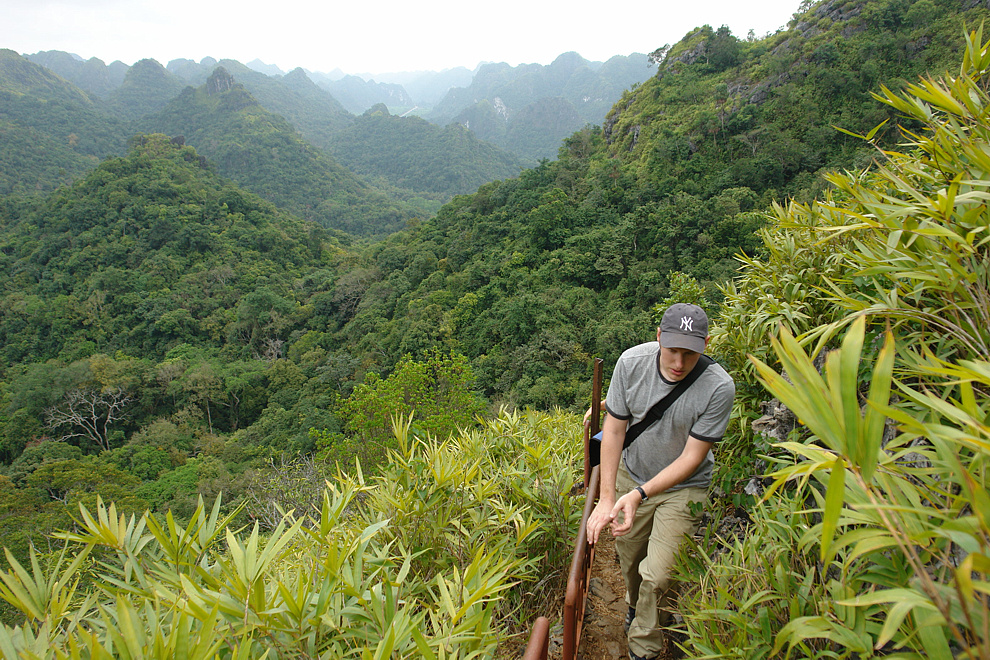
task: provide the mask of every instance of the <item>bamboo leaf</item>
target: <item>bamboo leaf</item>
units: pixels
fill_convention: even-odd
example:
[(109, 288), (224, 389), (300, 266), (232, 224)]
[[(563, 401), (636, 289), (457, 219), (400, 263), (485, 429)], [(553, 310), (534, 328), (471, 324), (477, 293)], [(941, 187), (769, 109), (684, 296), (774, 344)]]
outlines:
[(974, 598), (975, 590), (972, 577), (974, 572), (979, 572), (987, 575), (990, 571), (990, 559), (986, 555), (974, 552), (969, 554), (960, 564), (955, 570), (956, 581), (960, 591), (966, 600)]
[(830, 563), (832, 554), (830, 550), (840, 515), (844, 506), (845, 498), (845, 464), (842, 457), (837, 457), (831, 468), (831, 473), (828, 484), (822, 521), (821, 542), (821, 558), (824, 564)]
[(921, 626), (919, 624), (918, 634), (921, 644), (927, 658), (931, 660), (953, 660), (954, 657), (949, 645), (944, 626), (937, 626), (933, 625)]
[(888, 332), (874, 368), (869, 391), (861, 441), (863, 449), (859, 465), (863, 480), (867, 483), (871, 482), (881, 450), (881, 445), (886, 416), (884, 411), (888, 409), (896, 348), (892, 332)]
[[(831, 359), (834, 354), (830, 355), (827, 365), (832, 391), (833, 406), (837, 414), (843, 421), (843, 433), (840, 437), (846, 443), (842, 450), (850, 459), (854, 465), (861, 465), (864, 449), (862, 445), (861, 418), (858, 396), (858, 373), (865, 333), (866, 317), (861, 315), (848, 330), (835, 360)], [(837, 368), (839, 372), (833, 379), (832, 370)]]

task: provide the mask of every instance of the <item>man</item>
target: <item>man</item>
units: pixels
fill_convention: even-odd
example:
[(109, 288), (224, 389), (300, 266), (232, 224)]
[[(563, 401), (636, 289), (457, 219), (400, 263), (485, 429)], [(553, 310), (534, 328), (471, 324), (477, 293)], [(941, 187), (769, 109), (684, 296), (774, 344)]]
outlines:
[(600, 498), (586, 525), (589, 543), (596, 543), (604, 526), (611, 525), (626, 588), (629, 658), (639, 660), (657, 657), (664, 648), (663, 628), (671, 624), (670, 604), (674, 594), (670, 573), (680, 543), (698, 528), (701, 507), (706, 500), (713, 466), (711, 446), (725, 434), (736, 390), (732, 379), (718, 364), (710, 364), (657, 421), (649, 427), (624, 451), (623, 446), (627, 426), (636, 423), (696, 367), (709, 341), (707, 316), (699, 306), (677, 303), (665, 310), (656, 340), (625, 350), (616, 364), (605, 401), (606, 411), (601, 448)]

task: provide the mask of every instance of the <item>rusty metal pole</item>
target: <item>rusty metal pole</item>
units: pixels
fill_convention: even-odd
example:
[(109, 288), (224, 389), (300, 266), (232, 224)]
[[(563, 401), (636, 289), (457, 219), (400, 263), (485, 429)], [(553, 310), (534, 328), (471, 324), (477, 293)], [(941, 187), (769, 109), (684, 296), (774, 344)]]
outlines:
[(597, 502), (599, 487), (599, 465), (592, 468), (590, 478), (591, 487), (587, 490), (585, 505), (569, 572), (568, 581), (563, 610), (563, 635), (561, 660), (575, 660), (583, 628), (583, 622), (595, 553), (595, 546), (587, 542), (587, 521)]
[(547, 660), (549, 651), (549, 638), (550, 622), (548, 618), (541, 616), (536, 620), (527, 646), (523, 655), (523, 660)]
[(601, 412), (600, 408), (603, 373), (603, 359), (595, 358), (593, 364), (593, 384), (591, 409), (592, 413), (589, 426), (584, 428), (584, 488), (588, 488), (591, 474), (590, 447), (591, 437), (601, 431)]

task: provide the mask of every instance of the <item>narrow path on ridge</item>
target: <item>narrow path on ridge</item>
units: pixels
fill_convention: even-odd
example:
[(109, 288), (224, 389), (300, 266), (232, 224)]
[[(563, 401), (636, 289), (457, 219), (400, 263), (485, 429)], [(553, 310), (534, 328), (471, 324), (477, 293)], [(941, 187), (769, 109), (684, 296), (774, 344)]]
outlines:
[(624, 599), (624, 585), (614, 545), (614, 539), (607, 528), (602, 532), (596, 547), (594, 562), (592, 569), (582, 637), (578, 650), (578, 660), (614, 660), (627, 657), (627, 646), (624, 623), (627, 606)]
[[(607, 527), (602, 533), (596, 548), (582, 637), (578, 650), (578, 660), (614, 660), (628, 658), (628, 649), (624, 627), (624, 621), (627, 609), (624, 597), (625, 589), (612, 536)], [(664, 659), (673, 658), (668, 649), (660, 658)]]

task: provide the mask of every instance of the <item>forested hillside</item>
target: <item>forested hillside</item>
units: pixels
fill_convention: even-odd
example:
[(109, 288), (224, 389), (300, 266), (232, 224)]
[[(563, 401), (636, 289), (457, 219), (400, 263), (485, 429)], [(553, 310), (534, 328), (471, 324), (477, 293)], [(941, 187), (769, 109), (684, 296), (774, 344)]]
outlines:
[(204, 85), (195, 89), (188, 87), (159, 114), (145, 117), (137, 124), (144, 132), (179, 135), (217, 165), (219, 172), (300, 217), (317, 222), (325, 227), (347, 231), (352, 234), (382, 234), (397, 230), (418, 212), (411, 204), (399, 202), (371, 186), (325, 154), (303, 140), (282, 116), (269, 112), (224, 67), (218, 67)]
[(325, 151), (332, 143), (336, 134), (353, 123), (354, 117), (330, 94), (313, 83), (301, 69), (297, 69), (283, 76), (276, 78), (254, 71), (234, 60), (224, 59), (218, 62), (208, 59), (197, 64), (189, 61), (172, 61), (167, 67), (190, 85), (197, 87), (203, 86), (218, 67), (222, 67), (238, 81), (267, 110), (284, 118), (312, 145)]
[(162, 111), (170, 101), (177, 96), (186, 85), (154, 60), (145, 59), (137, 62), (129, 68), (123, 82), (107, 96), (107, 109), (118, 118), (132, 121), (153, 113)]
[[(346, 250), (334, 263), (313, 262), (307, 249), (287, 258), (283, 283), (207, 274), (223, 267), (256, 269), (250, 248), (225, 252), (208, 267), (194, 267), (184, 249), (212, 251), (213, 235), (226, 235), (205, 220), (203, 201), (170, 191), (191, 174), (164, 188), (119, 182), (113, 159), (78, 187), (53, 195), (38, 212), (8, 203), (5, 222), (9, 323), (4, 330), (7, 371), (56, 358), (67, 366), (91, 353), (161, 359), (180, 343), (229, 352), (233, 336), (251, 338), (235, 352), (238, 359), (262, 356), (271, 340), (292, 370), (295, 386), (281, 389), (277, 415), (261, 394), (248, 415), (224, 405), (219, 428), (249, 427), (273, 444), (289, 438), (309, 447), (308, 427), (342, 428), (321, 388), (347, 393), (369, 371), (389, 374), (407, 353), (420, 360), (434, 350), (464, 354), (481, 390), (492, 403), (580, 408), (587, 399), (587, 361), (595, 354), (613, 361), (622, 348), (650, 335), (652, 309), (682, 283), (675, 272), (696, 279), (714, 304), (721, 297), (716, 288), (739, 267), (734, 255), (761, 250), (756, 231), (766, 220), (759, 212), (784, 197), (808, 198), (823, 189), (822, 171), (866, 162), (872, 151), (831, 125), (864, 134), (893, 113), (869, 97), (873, 72), (884, 71), (894, 87), (908, 76), (950, 65), (964, 21), (976, 22), (984, 11), (926, 2), (902, 7), (889, 1), (818, 5), (787, 31), (763, 40), (740, 40), (723, 30), (699, 28), (664, 54), (658, 75), (628, 94), (601, 129), (587, 127), (564, 140), (558, 159), (448, 203), (436, 216), (361, 251)], [(231, 174), (243, 160), (259, 175), (250, 182), (305, 219), (329, 217), (352, 204), (346, 177), (329, 189), (320, 182), (340, 175), (231, 77), (217, 72), (209, 85), (184, 91), (159, 118), (168, 135), (188, 127), (187, 143), (199, 142), (192, 166), (205, 177), (201, 156)], [(153, 275), (128, 275), (126, 270), (165, 259), (153, 253), (147, 263), (128, 258), (127, 240), (152, 217), (162, 217), (161, 236), (184, 241)], [(45, 425), (41, 406), (23, 410), (16, 405), (7, 412), (28, 427), (9, 427), (9, 460)], [(257, 328), (235, 308), (254, 288), (267, 306)], [(201, 272), (204, 303), (180, 302), (193, 293), (170, 282)], [(265, 255), (271, 240), (252, 233), (242, 240)], [(76, 216), (103, 223), (114, 217), (122, 225), (98, 232)], [(246, 214), (237, 203), (215, 202), (225, 215)], [(829, 75), (847, 81), (838, 88), (822, 87)], [(298, 225), (303, 246), (317, 229)], [(225, 303), (208, 302), (216, 289), (226, 291)], [(59, 238), (32, 228), (61, 227)], [(144, 249), (155, 251), (164, 246), (160, 237)], [(316, 281), (304, 275), (310, 267), (322, 273)], [(394, 118), (383, 115), (362, 118), (384, 123)]]
[(740, 40), (724, 29), (698, 28), (661, 55), (658, 75), (626, 94), (601, 127), (582, 130), (564, 140), (557, 161), (546, 162), (515, 179), (490, 184), (443, 207), (434, 220), (385, 240), (370, 253), (375, 275), (340, 331), (351, 345), (372, 347), (390, 360), (437, 345), (467, 354), (489, 396), (519, 404), (578, 406), (585, 400), (588, 358), (596, 354), (612, 361), (623, 347), (650, 336), (651, 309), (671, 292), (671, 274), (681, 272), (700, 281), (713, 304), (721, 297), (716, 287), (733, 276), (740, 264), (734, 255), (761, 250), (755, 231), (766, 222), (762, 212), (775, 200), (810, 199), (826, 188), (822, 174), (831, 169), (869, 165), (876, 149), (834, 127), (864, 135), (888, 119), (878, 136), (881, 145), (895, 140), (896, 113), (870, 96), (883, 81), (896, 89), (925, 72), (950, 69), (962, 46), (963, 23), (977, 24), (988, 11), (949, 0), (940, 3), (824, 2), (794, 20), (791, 29), (761, 40)]
[(123, 150), (129, 132), (121, 122), (105, 117), (88, 96), (45, 69), (29, 62), (10, 50), (0, 48), (0, 130), (4, 138), (0, 143), (0, 194), (45, 192), (73, 180), (97, 165), (102, 157)]
[(105, 98), (122, 84), (130, 67), (118, 60), (108, 65), (96, 57), (84, 61), (62, 51), (42, 51), (26, 56), (29, 60), (57, 74), (61, 77), (72, 82), (85, 91), (99, 98)]
[[(143, 60), (128, 69), (119, 85), (111, 89), (111, 70), (97, 61), (82, 66), (51, 51), (34, 57), (51, 64), (90, 89), (86, 92), (47, 69), (6, 50), (0, 60), (0, 128), (9, 138), (0, 143), (0, 185), (4, 192), (36, 193), (76, 179), (108, 155), (123, 155), (127, 138), (137, 133), (163, 132), (184, 138), (215, 162), (223, 174), (298, 215), (356, 235), (382, 235), (400, 228), (413, 217), (428, 217), (452, 194), (471, 191), (484, 182), (518, 173), (511, 156), (477, 140), (452, 140), (439, 129), (423, 131), (417, 118), (392, 120), (397, 129), (372, 138), (348, 129), (357, 119), (299, 69), (279, 78), (268, 77), (231, 60), (171, 63), (172, 72), (152, 60)], [(363, 164), (394, 154), (389, 167), (367, 167), (372, 182), (336, 162), (329, 151), (337, 146)], [(206, 88), (209, 76), (220, 70), (231, 80), (215, 90), (212, 105), (192, 91)], [(239, 97), (221, 105), (218, 98)], [(186, 86), (188, 80), (198, 81), (195, 88)], [(413, 182), (417, 190), (402, 187)], [(427, 172), (417, 169), (428, 162)], [(361, 149), (382, 150), (365, 154)]]
[(404, 118), (391, 115), (385, 105), (379, 104), (358, 117), (352, 125), (341, 132), (330, 151), (340, 162), (354, 171), (369, 178), (380, 177), (397, 187), (423, 193), (438, 192), (448, 197), (474, 192), (484, 183), (517, 176), (523, 168), (518, 159), (475, 137), (470, 131), (455, 123), (442, 128), (417, 117)]

